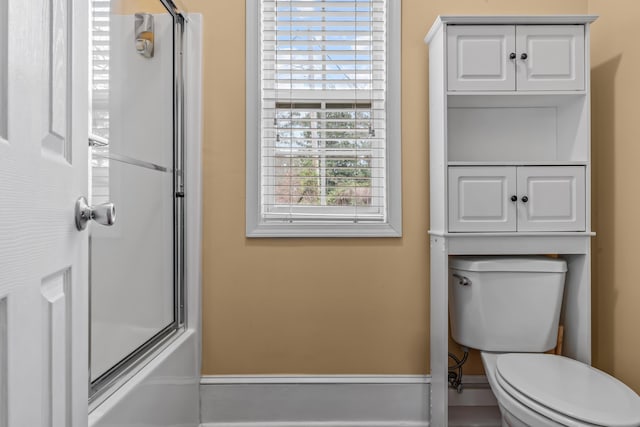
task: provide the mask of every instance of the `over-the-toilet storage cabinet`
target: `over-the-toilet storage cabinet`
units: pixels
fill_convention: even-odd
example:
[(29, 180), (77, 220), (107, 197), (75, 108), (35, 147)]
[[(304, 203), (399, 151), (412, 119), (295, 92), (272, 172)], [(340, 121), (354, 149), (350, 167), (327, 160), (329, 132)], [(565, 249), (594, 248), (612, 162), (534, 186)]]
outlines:
[(568, 267), (561, 321), (565, 328), (564, 354), (588, 364), (591, 358), (590, 241), (592, 234), (590, 216), (590, 176), (589, 26), (595, 16), (441, 16), (436, 20), (425, 40), (429, 45), (430, 206), (431, 372), (432, 425), (447, 426), (448, 302), (448, 268), (450, 255), (557, 254), (567, 261)]

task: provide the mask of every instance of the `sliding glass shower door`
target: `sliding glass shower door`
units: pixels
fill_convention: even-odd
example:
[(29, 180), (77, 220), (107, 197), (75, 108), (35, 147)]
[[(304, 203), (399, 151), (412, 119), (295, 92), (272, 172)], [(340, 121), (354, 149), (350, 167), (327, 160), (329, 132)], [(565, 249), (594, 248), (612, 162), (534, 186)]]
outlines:
[(181, 152), (179, 135), (180, 93), (176, 72), (179, 68), (176, 46), (180, 43), (181, 25), (180, 18), (164, 8), (161, 2), (147, 2), (143, 13), (130, 8), (138, 2), (92, 0), (92, 135), (88, 138), (91, 149), (92, 190), (91, 205), (110, 202), (115, 206), (116, 220), (112, 227), (91, 227), (90, 233), (90, 325), (90, 386), (92, 394), (118, 378), (138, 360), (159, 345), (181, 325), (181, 272)]

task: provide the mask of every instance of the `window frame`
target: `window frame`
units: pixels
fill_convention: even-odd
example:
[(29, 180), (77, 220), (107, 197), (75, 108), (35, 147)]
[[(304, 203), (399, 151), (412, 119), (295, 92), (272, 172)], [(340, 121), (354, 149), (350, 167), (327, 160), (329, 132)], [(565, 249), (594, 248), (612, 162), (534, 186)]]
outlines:
[(401, 0), (388, 0), (386, 64), (387, 70), (386, 107), (385, 111), (387, 140), (386, 149), (386, 193), (387, 216), (385, 222), (332, 222), (328, 221), (264, 222), (262, 217), (261, 196), (261, 134), (260, 125), (262, 121), (261, 92), (260, 48), (261, 44), (261, 2), (257, 0), (246, 0), (246, 237), (402, 237), (401, 132)]

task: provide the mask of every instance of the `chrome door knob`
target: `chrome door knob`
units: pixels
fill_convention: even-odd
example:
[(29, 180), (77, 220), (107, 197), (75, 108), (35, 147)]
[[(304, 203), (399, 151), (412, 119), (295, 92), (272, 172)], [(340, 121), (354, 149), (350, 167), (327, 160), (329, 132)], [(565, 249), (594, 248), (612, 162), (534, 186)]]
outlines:
[(85, 229), (88, 221), (93, 220), (102, 225), (109, 226), (114, 225), (116, 218), (114, 203), (105, 203), (94, 206), (89, 206), (84, 196), (77, 199), (75, 206), (75, 221), (77, 229), (80, 231)]

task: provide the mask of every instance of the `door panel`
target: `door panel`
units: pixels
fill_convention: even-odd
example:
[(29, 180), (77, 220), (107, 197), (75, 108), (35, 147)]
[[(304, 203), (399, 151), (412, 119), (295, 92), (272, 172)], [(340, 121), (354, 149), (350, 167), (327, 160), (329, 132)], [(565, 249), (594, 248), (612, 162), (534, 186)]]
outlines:
[[(74, 218), (75, 200), (88, 192), (86, 127), (87, 95), (87, 7), (85, 2), (37, 0), (33, 1), (9, 0), (0, 7), (0, 19), (6, 19), (0, 26), (0, 68), (6, 68), (6, 73), (0, 72), (0, 98), (1, 113), (7, 120), (0, 119), (0, 256), (4, 263), (0, 273), (0, 426), (80, 427), (87, 424), (87, 401), (88, 293), (87, 234), (76, 230)], [(74, 43), (70, 43), (70, 35), (74, 33)]]
[(516, 231), (516, 203), (510, 199), (516, 192), (516, 173), (514, 167), (449, 167), (449, 232), (501, 231)]
[[(518, 231), (585, 231), (585, 171), (583, 166), (552, 166), (550, 167), (518, 167), (518, 196), (519, 200), (518, 217)], [(522, 197), (527, 197), (527, 202), (522, 201)]]
[[(584, 90), (585, 57), (584, 46), (584, 27), (580, 25), (552, 25), (548, 26), (530, 25), (516, 26), (517, 70), (517, 90)], [(521, 54), (527, 54), (527, 59), (521, 59)]]
[(448, 89), (454, 91), (464, 91), (515, 90), (515, 74), (514, 59), (510, 59), (509, 55), (515, 51), (515, 26), (499, 25), (497, 26), (447, 26), (448, 60)]

